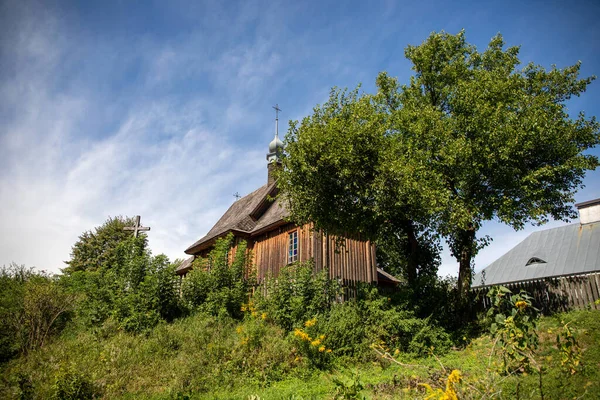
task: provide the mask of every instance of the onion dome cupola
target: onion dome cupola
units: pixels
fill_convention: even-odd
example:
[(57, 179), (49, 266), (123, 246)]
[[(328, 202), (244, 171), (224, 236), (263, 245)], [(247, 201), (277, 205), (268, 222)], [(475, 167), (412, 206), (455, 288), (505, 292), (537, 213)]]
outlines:
[(266, 158), (269, 163), (277, 162), (277, 163), (281, 162), (281, 157), (284, 147), (283, 142), (279, 139), (278, 132), (278, 114), (281, 110), (277, 105), (273, 107), (276, 111), (276, 124), (275, 135), (274, 139), (270, 142), (269, 147), (269, 151)]
[(278, 114), (281, 110), (279, 109), (278, 105), (273, 107), (276, 111), (276, 124), (275, 135), (274, 139), (270, 142), (269, 147), (269, 151), (267, 154), (266, 158), (268, 162), (268, 184), (275, 182), (276, 171), (281, 165), (281, 157), (283, 152), (284, 146), (283, 142), (279, 139), (278, 132)]

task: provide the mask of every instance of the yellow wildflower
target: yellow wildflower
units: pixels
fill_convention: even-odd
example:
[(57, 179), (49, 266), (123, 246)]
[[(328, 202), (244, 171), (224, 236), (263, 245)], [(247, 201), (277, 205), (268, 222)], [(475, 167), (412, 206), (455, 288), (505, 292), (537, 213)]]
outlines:
[(325, 339), (325, 335), (320, 335), (319, 338), (320, 340), (324, 340)]
[(243, 327), (242, 326), (238, 326), (236, 329), (236, 332), (239, 334), (241, 334), (243, 330)]
[(527, 302), (520, 300), (515, 303), (515, 305), (518, 309), (522, 311), (523, 310), (528, 306)]
[(458, 397), (454, 387), (454, 385), (461, 382), (461, 372), (458, 370), (453, 370), (447, 379), (446, 390), (444, 394), (444, 398), (450, 400), (458, 400)]
[(326, 349), (328, 350), (325, 352), (330, 353), (332, 352), (332, 349)]
[(399, 349), (395, 349), (394, 354), (394, 355), (398, 355), (400, 352), (400, 350)]
[(263, 312), (261, 316), (262, 320), (266, 320), (267, 318), (267, 314)]
[(321, 345), (323, 346), (320, 346), (318, 350), (320, 351), (318, 352), (324, 352), (326, 350), (325, 346)]
[(452, 371), (447, 380), (449, 384), (452, 383), (458, 383), (460, 382), (462, 378), (461, 373), (460, 371), (455, 369), (455, 370)]
[(315, 340), (311, 342), (311, 345), (317, 347), (315, 346), (319, 346), (321, 343), (322, 342), (318, 339), (315, 339)]
[(302, 340), (307, 341), (311, 340), (310, 339), (309, 335), (300, 329), (298, 328), (297, 327), (294, 331), (294, 335)]
[(315, 325), (317, 321), (316, 318), (313, 318), (313, 319), (306, 321), (304, 325), (308, 328), (309, 327), (311, 327)]

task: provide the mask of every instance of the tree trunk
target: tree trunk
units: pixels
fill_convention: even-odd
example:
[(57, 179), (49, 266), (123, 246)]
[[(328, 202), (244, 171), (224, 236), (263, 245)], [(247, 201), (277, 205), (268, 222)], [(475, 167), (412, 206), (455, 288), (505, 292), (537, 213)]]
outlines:
[(475, 229), (471, 226), (464, 230), (460, 231), (458, 235), (459, 244), (459, 265), (458, 288), (459, 301), (462, 306), (466, 306), (466, 302), (468, 301), (471, 284), (472, 275), (471, 264), (475, 247)]
[(419, 260), (419, 252), (420, 250), (418, 241), (415, 233), (414, 226), (411, 221), (407, 221), (405, 225), (405, 232), (407, 236), (408, 241), (407, 252), (408, 256), (406, 276), (408, 283), (411, 287), (416, 284), (417, 276), (417, 272)]

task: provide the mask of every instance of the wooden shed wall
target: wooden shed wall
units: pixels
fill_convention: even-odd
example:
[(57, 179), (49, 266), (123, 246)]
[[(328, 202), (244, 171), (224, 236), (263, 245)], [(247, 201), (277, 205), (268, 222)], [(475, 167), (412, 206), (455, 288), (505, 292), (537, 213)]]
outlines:
[[(595, 272), (568, 276), (542, 278), (534, 280), (502, 284), (517, 294), (521, 290), (527, 291), (533, 298), (533, 304), (545, 313), (581, 308), (585, 308), (600, 309), (600, 303), (595, 303), (600, 297), (600, 272)], [(485, 287), (481, 288), (474, 288), (473, 291), (478, 294), (480, 304), (486, 309), (491, 306), (491, 300), (486, 296), (491, 287)]]

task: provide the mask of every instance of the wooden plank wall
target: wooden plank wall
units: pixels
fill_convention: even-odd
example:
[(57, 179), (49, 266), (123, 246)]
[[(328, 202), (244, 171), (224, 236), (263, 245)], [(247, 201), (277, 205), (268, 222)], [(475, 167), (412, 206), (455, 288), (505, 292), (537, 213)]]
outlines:
[[(585, 274), (565, 277), (549, 278), (505, 284), (513, 293), (517, 293), (521, 290), (527, 291), (534, 299), (533, 304), (545, 313), (556, 311), (565, 311), (569, 309), (587, 308), (596, 309), (600, 309), (600, 304), (594, 304), (600, 297), (600, 273)], [(489, 308), (491, 304), (489, 299), (486, 295), (490, 288), (473, 289), (478, 294), (484, 308)]]
[(312, 256), (312, 241), (313, 233), (308, 225), (299, 228), (292, 224), (286, 224), (274, 230), (255, 238), (252, 248), (254, 253), (254, 261), (257, 271), (257, 278), (260, 282), (267, 276), (278, 276), (281, 267), (287, 265), (288, 257), (288, 243), (289, 233), (297, 229), (298, 231), (298, 261), (308, 261)]
[(344, 286), (352, 285), (353, 282), (369, 282), (373, 283), (377, 281), (375, 253), (375, 246), (367, 241), (362, 241), (358, 238), (344, 238), (340, 240), (331, 235), (325, 235), (319, 231), (314, 231), (309, 223), (299, 228), (292, 224), (287, 224), (277, 229), (266, 233), (256, 238), (253, 242), (254, 262), (257, 269), (257, 277), (260, 282), (267, 276), (277, 276), (281, 268), (287, 264), (288, 248), (288, 234), (294, 230), (298, 229), (299, 261), (314, 259), (315, 273), (328, 267), (330, 279), (339, 279)]

